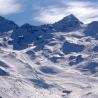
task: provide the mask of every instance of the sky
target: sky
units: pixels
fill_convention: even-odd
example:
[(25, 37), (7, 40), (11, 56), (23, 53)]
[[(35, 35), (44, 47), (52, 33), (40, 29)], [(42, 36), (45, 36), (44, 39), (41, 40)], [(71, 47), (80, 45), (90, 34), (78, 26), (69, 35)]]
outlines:
[(76, 16), (78, 18), (85, 23), (90, 23), (92, 21), (98, 21), (98, 0), (0, 0), (0, 16), (6, 17), (7, 19), (12, 20), (19, 25), (21, 25), (25, 23), (29, 23), (33, 25), (38, 25), (52, 23), (56, 22), (60, 20), (70, 14), (72, 14)]

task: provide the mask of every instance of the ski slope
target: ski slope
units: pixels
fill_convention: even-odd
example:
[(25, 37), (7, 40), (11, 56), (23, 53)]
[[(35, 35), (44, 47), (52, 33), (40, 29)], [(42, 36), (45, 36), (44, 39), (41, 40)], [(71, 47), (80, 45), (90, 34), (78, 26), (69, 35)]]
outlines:
[[(38, 65), (38, 64), (35, 63), (26, 52), (30, 50), (28, 49), (20, 51), (14, 51), (10, 49), (6, 49), (2, 48), (0, 52), (0, 71), (1, 69), (5, 72), (9, 74), (8, 75), (4, 74), (4, 76), (1, 76), (0, 74), (0, 96), (3, 98), (98, 98), (98, 78), (96, 77), (91, 76), (83, 75), (83, 73), (71, 67), (66, 66), (66, 67), (59, 66), (59, 64), (55, 64), (46, 59), (43, 55), (38, 55), (38, 59), (36, 59), (43, 63)], [(33, 48), (34, 47), (30, 48), (33, 49)], [(1, 70), (0, 73), (1, 75)]]

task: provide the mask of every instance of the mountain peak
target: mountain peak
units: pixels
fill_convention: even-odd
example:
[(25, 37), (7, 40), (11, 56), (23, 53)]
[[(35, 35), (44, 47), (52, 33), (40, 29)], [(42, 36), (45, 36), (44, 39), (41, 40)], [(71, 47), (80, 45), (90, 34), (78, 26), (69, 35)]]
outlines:
[(78, 19), (72, 14), (69, 15), (65, 17), (64, 16), (64, 20), (66, 18), (69, 19), (67, 18), (72, 19)]
[(68, 15), (68, 16), (72, 17), (76, 17), (72, 14)]
[(98, 21), (94, 21), (89, 24), (90, 25), (96, 25), (97, 24), (98, 26)]
[(0, 17), (0, 32), (3, 32), (1, 33), (6, 32), (7, 32), (11, 30), (14, 30), (18, 28), (18, 25), (14, 23), (14, 22), (7, 19), (1, 16)]
[(98, 21), (94, 21), (89, 24), (87, 26), (84, 32), (86, 34), (84, 35), (91, 36), (97, 38), (98, 38)]
[(78, 29), (82, 26), (80, 25), (83, 24), (81, 21), (72, 14), (69, 15), (65, 17), (61, 20), (55, 23), (54, 22), (54, 26), (56, 30), (65, 31), (66, 32), (67, 30), (67, 32)]
[(71, 14), (67, 16), (62, 19), (61, 21), (68, 22), (72, 22), (72, 21), (81, 23), (83, 22), (80, 22), (80, 20), (72, 14)]
[(33, 26), (28, 23), (26, 23), (21, 26), (23, 28), (28, 28)]

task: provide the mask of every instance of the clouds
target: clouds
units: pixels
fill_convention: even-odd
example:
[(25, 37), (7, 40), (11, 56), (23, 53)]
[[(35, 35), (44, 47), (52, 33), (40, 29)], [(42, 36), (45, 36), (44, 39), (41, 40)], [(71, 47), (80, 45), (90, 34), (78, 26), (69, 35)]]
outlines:
[(98, 20), (97, 16), (98, 18), (98, 12), (97, 14), (98, 10), (97, 2), (92, 2), (84, 1), (80, 2), (82, 1), (77, 1), (73, 2), (68, 2), (67, 6), (68, 4), (68, 7), (66, 11), (67, 12), (72, 13), (78, 17), (79, 18), (86, 23), (96, 20)]
[(61, 13), (62, 10), (64, 10), (64, 8), (58, 8), (50, 6), (51, 7), (45, 8), (40, 9), (39, 14), (39, 15), (34, 18), (35, 20), (40, 22), (43, 23), (53, 23), (61, 19), (65, 16), (65, 13)]
[(36, 17), (33, 17), (33, 19), (39, 22), (44, 23), (53, 23), (61, 19), (65, 16), (65, 15), (66, 14), (61, 11), (65, 10), (66, 6), (67, 5), (63, 4), (63, 0), (50, 0), (50, 3), (49, 0), (46, 1), (48, 2), (45, 2), (41, 0), (42, 1), (38, 0), (41, 2), (39, 3), (35, 3), (37, 4), (33, 3), (37, 6), (34, 8), (33, 6), (33, 10), (37, 10), (34, 12), (38, 13), (34, 16)]
[(6, 15), (15, 13), (19, 12), (21, 8), (21, 4), (16, 0), (0, 0), (0, 15)]
[(98, 12), (97, 14), (98, 10), (98, 5), (97, 7), (98, 2), (93, 2), (89, 0), (90, 1), (86, 1), (82, 0), (83, 1), (77, 0), (60, 0), (60, 2), (56, 3), (58, 2), (54, 3), (53, 1), (53, 3), (48, 5), (44, 7), (40, 4), (40, 9), (36, 10), (38, 11), (38, 15), (35, 16), (34, 19), (39, 22), (46, 23), (52, 23), (57, 21), (70, 14), (73, 14), (80, 19), (80, 20), (85, 22), (86, 23), (87, 23), (94, 20), (98, 20)]

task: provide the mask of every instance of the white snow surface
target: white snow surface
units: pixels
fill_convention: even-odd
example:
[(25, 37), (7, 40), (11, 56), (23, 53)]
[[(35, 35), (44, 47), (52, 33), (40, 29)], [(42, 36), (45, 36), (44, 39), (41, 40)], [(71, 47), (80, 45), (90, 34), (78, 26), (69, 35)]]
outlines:
[[(51, 43), (49, 44), (54, 43), (56, 44), (52, 46), (51, 45), (47, 45), (43, 48), (51, 51), (50, 55), (46, 52), (48, 51), (40, 51), (35, 52), (35, 57), (36, 58), (32, 57), (32, 53), (28, 54), (26, 53), (29, 51), (33, 51), (33, 49), (37, 46), (32, 46), (29, 48), (23, 50), (17, 51), (10, 48), (6, 48), (2, 47), (0, 49), (0, 97), (5, 98), (98, 98), (98, 83), (97, 70), (95, 74), (89, 74), (89, 72), (86, 73), (79, 70), (75, 67), (80, 67), (80, 65), (68, 66), (69, 60), (68, 62), (68, 58), (70, 55), (74, 55), (76, 56), (79, 54), (83, 54), (81, 55), (85, 58), (91, 55), (93, 56), (95, 54), (93, 54), (88, 53), (86, 49), (93, 47), (98, 43), (96, 40), (88, 37), (78, 38), (71, 35), (75, 35), (82, 36), (84, 35), (79, 32), (78, 31), (76, 32), (72, 32), (68, 34), (60, 32), (55, 33), (55, 37), (53, 41), (49, 42)], [(58, 40), (59, 37), (63, 37), (62, 36), (68, 41), (71, 42), (78, 44), (83, 44), (87, 46), (87, 47), (83, 52), (79, 53), (72, 53), (65, 55), (62, 52), (60, 49), (63, 42)], [(49, 59), (44, 56), (47, 55), (50, 57), (52, 57), (52, 56), (60, 58), (62, 56), (58, 55), (60, 54), (64, 55), (64, 58), (65, 59), (60, 59), (60, 61), (58, 63), (54, 63), (49, 60)], [(94, 62), (94, 60), (97, 61), (97, 56), (92, 59)], [(86, 64), (87, 60), (87, 59), (82, 63), (80, 64)], [(86, 39), (90, 39), (91, 40), (90, 42), (86, 42)], [(45, 55), (43, 55), (43, 52), (44, 52)]]

